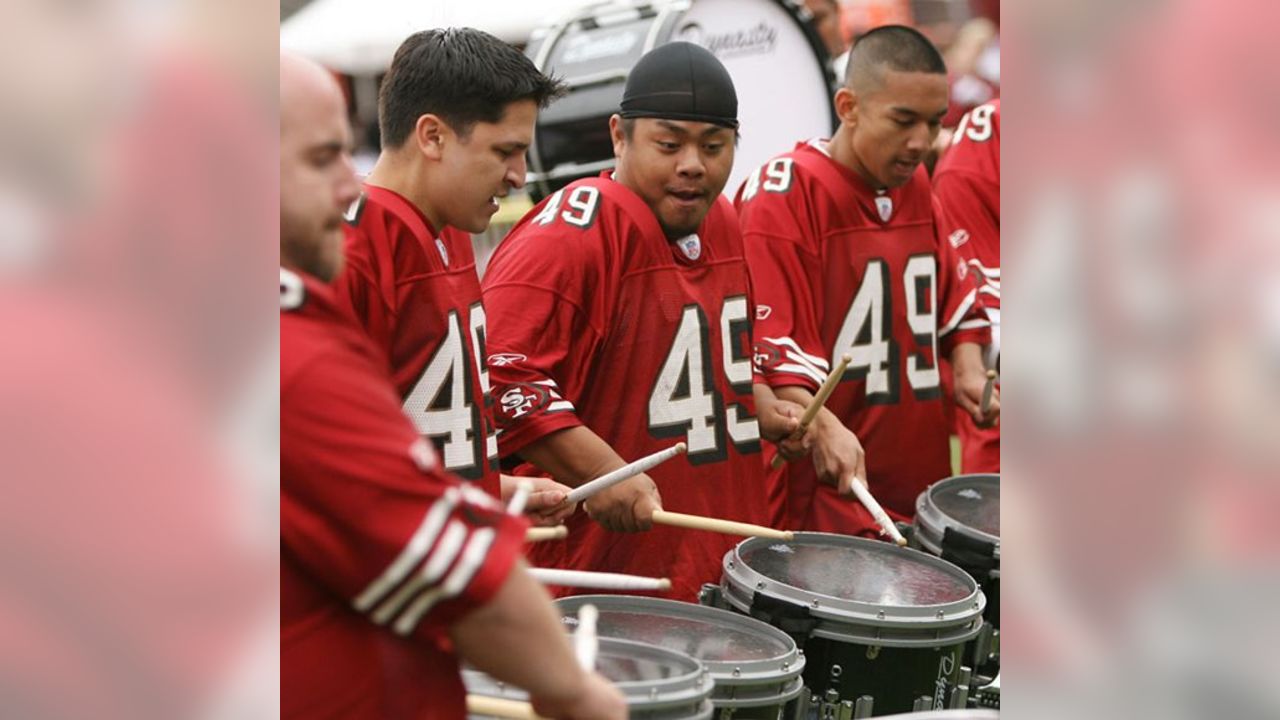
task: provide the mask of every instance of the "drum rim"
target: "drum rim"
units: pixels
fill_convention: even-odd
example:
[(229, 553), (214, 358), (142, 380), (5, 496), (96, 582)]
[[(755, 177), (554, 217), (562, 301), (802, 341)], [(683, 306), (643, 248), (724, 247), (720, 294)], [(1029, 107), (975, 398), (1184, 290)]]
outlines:
[[(714, 680), (706, 671), (704, 663), (686, 654), (652, 644), (615, 638), (599, 638), (600, 653), (623, 654), (629, 649), (660, 656), (684, 664), (693, 663), (694, 668), (661, 680), (612, 681), (627, 699), (631, 711), (649, 711), (673, 706), (694, 705), (709, 701), (714, 690)], [(464, 668), (462, 672), (468, 692), (489, 697), (527, 701), (528, 695), (525, 690), (498, 680), (474, 668)], [(466, 682), (467, 678), (483, 681), (484, 686), (477, 688)]]
[(993, 543), (998, 557), (1000, 546), (1000, 536), (991, 534), (960, 522), (940, 509), (935, 502), (933, 494), (935, 490), (942, 490), (966, 480), (977, 478), (995, 478), (995, 486), (999, 486), (999, 473), (971, 473), (952, 476), (939, 480), (929, 485), (917, 498), (914, 524), (920, 544), (934, 555), (941, 555), (941, 540), (947, 528), (951, 528), (955, 531), (980, 540)]
[(745, 632), (769, 636), (789, 647), (789, 651), (783, 655), (765, 660), (735, 661), (713, 661), (697, 657), (712, 677), (717, 687), (754, 686), (777, 683), (785, 687), (790, 680), (803, 674), (805, 659), (794, 639), (781, 630), (760, 620), (729, 611), (697, 604), (644, 596), (599, 594), (571, 596), (556, 599), (553, 604), (566, 616), (571, 609), (574, 613), (584, 604), (593, 603), (602, 613), (608, 610), (619, 612), (636, 611), (636, 614), (662, 614), (651, 612), (654, 607), (671, 610), (669, 614), (682, 619), (698, 620), (708, 618), (708, 624), (735, 626)]
[[(830, 621), (824, 630), (822, 622), (813, 634), (847, 637), (839, 628), (852, 625), (889, 629), (912, 630), (938, 628), (959, 628), (978, 619), (977, 624), (964, 632), (976, 634), (986, 602), (980, 586), (972, 576), (956, 565), (931, 554), (912, 548), (901, 548), (876, 540), (829, 533), (797, 532), (793, 542), (818, 539), (832, 539), (836, 545), (871, 547), (888, 552), (911, 553), (914, 559), (933, 566), (961, 581), (972, 590), (964, 598), (943, 604), (908, 606), (882, 605), (838, 598), (785, 584), (763, 575), (742, 561), (741, 551), (749, 545), (786, 542), (767, 538), (748, 538), (727, 552), (722, 562), (723, 580), (728, 600), (741, 610), (748, 611), (742, 604), (750, 601), (738, 597), (738, 592), (759, 593), (794, 606), (805, 607), (814, 619)], [(898, 645), (891, 636), (884, 638), (884, 645)], [(911, 639), (908, 644), (937, 644), (945, 641), (917, 643)]]

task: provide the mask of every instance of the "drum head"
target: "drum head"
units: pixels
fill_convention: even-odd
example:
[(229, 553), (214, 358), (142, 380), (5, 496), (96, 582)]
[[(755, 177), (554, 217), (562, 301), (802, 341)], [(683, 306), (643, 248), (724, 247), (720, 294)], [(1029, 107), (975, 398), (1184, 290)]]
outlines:
[[(785, 700), (799, 692), (799, 685), (787, 682), (801, 674), (805, 663), (794, 640), (781, 631), (763, 622), (724, 610), (687, 603), (653, 598), (613, 595), (565, 597), (556, 601), (567, 625), (576, 627), (578, 610), (585, 604), (595, 605), (599, 612), (597, 631), (600, 636), (638, 641), (676, 651), (701, 660), (715, 681), (717, 697), (726, 694), (727, 686), (744, 685), (770, 685), (754, 695), (775, 700)], [(738, 692), (733, 697), (742, 698), (745, 694)]]
[(975, 474), (957, 476), (938, 481), (925, 490), (917, 501), (917, 526), (924, 532), (920, 542), (932, 551), (937, 546), (948, 527), (972, 537), (1000, 545), (1000, 489), (999, 474)]
[(776, 624), (771, 617), (808, 617), (818, 621), (811, 634), (834, 638), (875, 640), (875, 644), (902, 646), (936, 646), (954, 639), (965, 642), (978, 632), (986, 602), (975, 580), (961, 568), (927, 553), (875, 540), (823, 533), (796, 533), (792, 542), (751, 537), (726, 554), (721, 589), (726, 600), (738, 610)]
[(844, 537), (802, 534), (791, 542), (757, 543), (753, 546), (742, 547), (740, 555), (743, 562), (765, 577), (800, 590), (817, 598), (895, 607), (935, 606), (962, 601), (974, 594), (974, 582), (967, 577), (927, 561), (920, 555), (880, 541), (870, 540), (863, 542), (831, 542), (831, 538)]

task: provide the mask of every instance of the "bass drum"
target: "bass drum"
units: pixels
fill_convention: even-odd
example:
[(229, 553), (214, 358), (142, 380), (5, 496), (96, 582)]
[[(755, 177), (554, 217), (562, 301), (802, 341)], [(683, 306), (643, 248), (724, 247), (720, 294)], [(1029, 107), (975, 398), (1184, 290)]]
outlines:
[(574, 180), (596, 175), (615, 166), (607, 119), (618, 110), (629, 71), (644, 53), (669, 41), (689, 41), (707, 48), (722, 62), (733, 79), (739, 102), (740, 138), (733, 169), (724, 191), (731, 197), (748, 174), (776, 155), (790, 150), (796, 142), (819, 136), (831, 136), (836, 122), (832, 100), (835, 79), (828, 65), (828, 56), (800, 3), (789, 0), (661, 0), (654, 2), (623, 1), (590, 5), (550, 26), (533, 31), (526, 50), (539, 69), (565, 80), (569, 93), (539, 114), (534, 143), (529, 153), (529, 187), (535, 202)]

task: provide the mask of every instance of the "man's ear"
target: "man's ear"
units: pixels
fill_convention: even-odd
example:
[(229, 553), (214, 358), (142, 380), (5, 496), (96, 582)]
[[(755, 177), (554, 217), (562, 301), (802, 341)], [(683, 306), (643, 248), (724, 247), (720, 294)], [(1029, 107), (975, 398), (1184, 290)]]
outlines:
[(610, 134), (615, 158), (621, 155), (626, 142), (625, 132), (622, 126), (623, 120), (620, 115), (615, 113), (610, 117), (609, 124)]
[(835, 103), (836, 113), (842, 124), (852, 127), (857, 125), (859, 107), (858, 98), (855, 92), (847, 87), (841, 87), (837, 92), (834, 99)]
[(428, 113), (420, 116), (415, 126), (414, 137), (420, 152), (427, 158), (433, 160), (438, 160), (442, 159), (444, 144), (452, 137), (452, 132), (448, 125), (437, 115)]

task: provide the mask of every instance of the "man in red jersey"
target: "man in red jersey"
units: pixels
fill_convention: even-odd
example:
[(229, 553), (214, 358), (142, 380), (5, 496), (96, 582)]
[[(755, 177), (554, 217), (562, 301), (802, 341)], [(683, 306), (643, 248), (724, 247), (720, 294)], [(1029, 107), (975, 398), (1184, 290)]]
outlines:
[[(933, 177), (934, 191), (948, 216), (957, 227), (948, 238), (951, 245), (969, 257), (968, 265), (981, 284), (979, 290), (991, 325), (992, 341), (984, 359), (988, 368), (997, 368), (999, 364), (1000, 292), (1000, 103), (998, 99), (976, 108), (962, 118), (953, 137), (952, 144), (939, 162)], [(998, 473), (1000, 469), (1000, 427), (979, 427), (967, 413), (957, 413), (955, 421), (962, 448), (961, 470), (965, 473)]]
[[(990, 336), (976, 302), (976, 286), (946, 238), (948, 233), (921, 163), (947, 109), (946, 67), (936, 49), (917, 30), (887, 25), (863, 36), (852, 50), (845, 83), (834, 98), (841, 124), (833, 138), (801, 143), (748, 176), (736, 197), (747, 255), (759, 302), (756, 330), (757, 364), (779, 397), (807, 405), (838, 357), (848, 353), (853, 360), (812, 427), (813, 460), (790, 463), (784, 470), (791, 527), (851, 534), (878, 534), (869, 512), (845, 496), (853, 481), (863, 482), (897, 520), (911, 517), (916, 497), (927, 485), (950, 474), (948, 433), (941, 401), (939, 357), (950, 356), (955, 364), (958, 403), (976, 416), (985, 379), (980, 346)], [(865, 446), (866, 475), (857, 468), (859, 442)], [(982, 422), (992, 422), (998, 410), (998, 398)]]
[[(650, 525), (653, 511), (661, 508), (770, 525), (753, 391), (751, 328), (755, 310), (735, 215), (721, 193), (732, 166), (737, 128), (737, 98), (728, 72), (707, 50), (679, 41), (648, 52), (630, 72), (619, 112), (609, 122), (618, 167), (598, 178), (576, 181), (543, 201), (520, 222), (492, 257), (482, 286), (490, 321), (490, 352), (505, 358), (490, 367), (500, 452), (506, 460), (521, 458), (573, 486), (684, 439), (689, 453), (592, 497), (584, 504), (595, 525), (579, 514), (569, 519), (571, 542), (537, 548), (533, 557), (543, 564), (671, 577), (677, 599), (693, 600), (701, 584), (718, 580), (722, 556), (738, 538)], [(789, 431), (795, 421), (780, 409), (776, 419)], [(614, 532), (648, 530), (642, 537)], [(770, 424), (765, 436), (779, 437)]]
[(465, 696), (454, 652), (493, 676), (529, 689), (539, 714), (570, 718), (624, 718), (624, 699), (600, 675), (582, 672), (545, 592), (525, 571), (519, 555), (526, 522), (508, 515), (489, 495), (442, 472), (435, 453), (404, 416), (386, 374), (385, 360), (338, 303), (327, 284), (341, 268), (341, 213), (359, 193), (347, 149), (351, 140), (341, 92), (326, 71), (304, 60), (281, 55), (281, 665), (283, 717), (402, 718), (464, 718)]
[[(500, 495), (495, 433), (486, 403), (489, 382), (485, 355), (485, 316), (470, 235), (486, 230), (499, 198), (524, 185), (526, 150), (531, 143), (537, 111), (560, 93), (559, 84), (543, 75), (519, 51), (488, 34), (469, 28), (422, 31), (407, 38), (397, 51), (380, 90), (379, 119), (383, 149), (358, 198), (346, 214), (346, 268), (334, 285), (338, 295), (389, 359), (394, 382), (405, 410), (422, 435), (434, 443), (446, 469)], [(563, 486), (540, 479), (527, 508), (547, 511), (561, 503)], [(543, 518), (556, 523), (567, 511)], [(512, 486), (509, 478), (501, 482), (508, 494)]]

